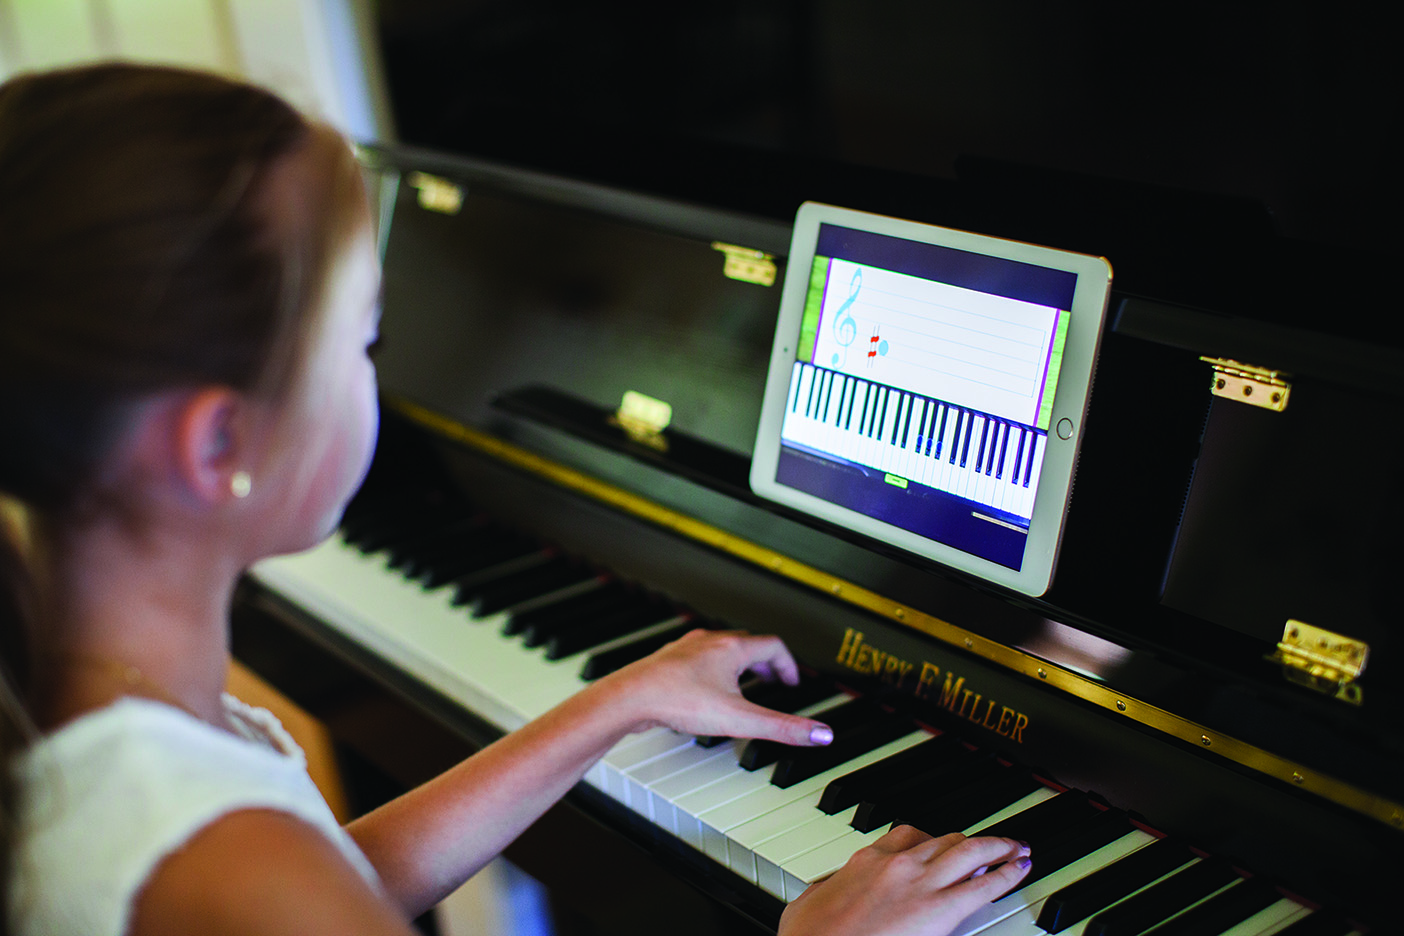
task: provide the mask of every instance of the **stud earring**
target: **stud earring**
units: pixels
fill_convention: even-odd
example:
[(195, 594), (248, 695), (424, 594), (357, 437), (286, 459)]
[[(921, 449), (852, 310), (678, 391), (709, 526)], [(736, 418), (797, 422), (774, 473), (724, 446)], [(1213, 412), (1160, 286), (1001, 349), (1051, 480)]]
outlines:
[(246, 498), (251, 492), (252, 486), (251, 475), (246, 471), (240, 470), (233, 473), (230, 480), (230, 490), (233, 496), (240, 499)]

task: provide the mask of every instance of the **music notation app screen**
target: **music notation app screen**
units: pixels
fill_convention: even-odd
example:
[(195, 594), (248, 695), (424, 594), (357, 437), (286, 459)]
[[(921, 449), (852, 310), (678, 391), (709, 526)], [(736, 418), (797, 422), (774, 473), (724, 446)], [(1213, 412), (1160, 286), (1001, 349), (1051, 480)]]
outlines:
[(825, 223), (819, 230), (783, 423), (777, 482), (1012, 569), (1019, 569), (1031, 520), (1076, 281), (1075, 273)]

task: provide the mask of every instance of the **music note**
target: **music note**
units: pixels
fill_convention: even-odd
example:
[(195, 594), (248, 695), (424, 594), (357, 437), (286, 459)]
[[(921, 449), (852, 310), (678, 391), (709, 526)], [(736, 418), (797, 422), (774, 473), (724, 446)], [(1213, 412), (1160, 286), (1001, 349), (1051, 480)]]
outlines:
[(867, 353), (867, 363), (870, 369), (878, 355), (886, 356), (888, 352), (889, 346), (888, 342), (880, 338), (879, 331), (879, 326), (875, 326), (874, 330), (869, 342), (869, 349)]
[[(847, 348), (856, 340), (857, 324), (849, 310), (858, 297), (862, 283), (862, 268), (855, 270), (851, 280), (849, 294), (845, 301), (838, 308), (834, 325), (834, 337), (837, 344), (843, 348), (843, 361), (846, 365)], [(832, 365), (840, 366), (840, 354), (834, 353), (831, 360)]]

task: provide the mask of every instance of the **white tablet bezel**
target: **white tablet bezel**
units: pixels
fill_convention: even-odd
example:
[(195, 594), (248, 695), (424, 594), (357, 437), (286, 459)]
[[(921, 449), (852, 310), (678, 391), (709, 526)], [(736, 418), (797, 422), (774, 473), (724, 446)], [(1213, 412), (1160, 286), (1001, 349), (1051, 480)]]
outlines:
[[(1042, 595), (1050, 585), (1057, 557), (1110, 289), (1111, 268), (1106, 259), (807, 201), (797, 212), (750, 474), (750, 486), (757, 495), (1029, 596)], [(781, 447), (781, 432), (817, 241), (822, 223), (1027, 263), (1076, 274), (1076, 284), (1047, 436), (1047, 444), (1021, 567), (1016, 570), (867, 516), (776, 481)], [(1071, 424), (1071, 434), (1064, 440), (1056, 429)]]

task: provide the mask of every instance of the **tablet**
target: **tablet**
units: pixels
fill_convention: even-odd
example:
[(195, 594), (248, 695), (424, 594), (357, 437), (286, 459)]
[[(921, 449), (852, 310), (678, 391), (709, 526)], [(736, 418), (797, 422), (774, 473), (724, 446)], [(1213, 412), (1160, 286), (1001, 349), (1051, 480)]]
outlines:
[(1101, 258), (808, 202), (797, 213), (750, 477), (755, 494), (1029, 596), (1045, 593), (1054, 571), (1111, 282), (1111, 266)]

